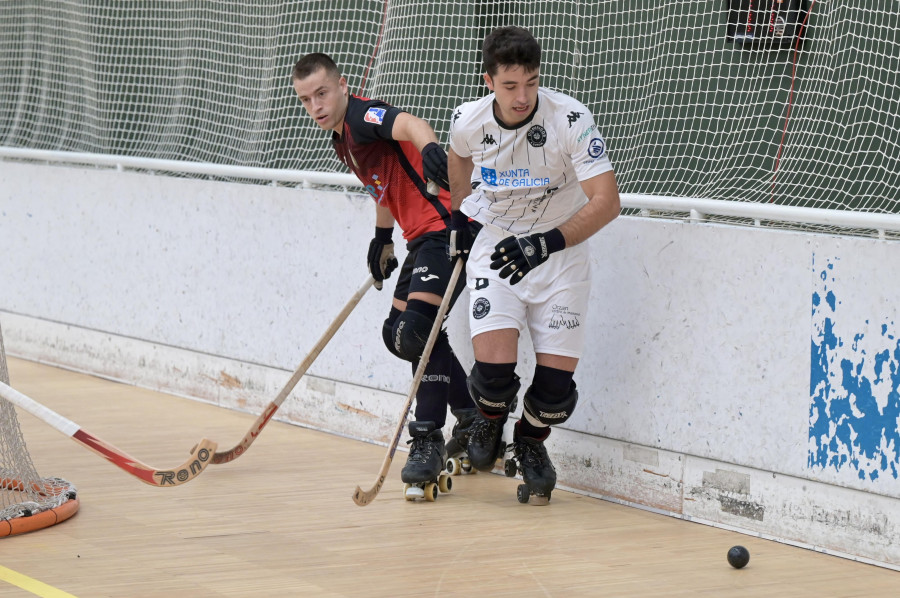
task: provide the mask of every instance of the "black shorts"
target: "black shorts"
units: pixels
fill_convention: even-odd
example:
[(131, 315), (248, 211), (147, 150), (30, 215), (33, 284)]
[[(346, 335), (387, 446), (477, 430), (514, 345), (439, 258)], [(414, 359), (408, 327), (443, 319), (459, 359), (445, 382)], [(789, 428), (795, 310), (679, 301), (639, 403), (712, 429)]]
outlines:
[[(401, 270), (393, 297), (399, 300), (406, 302), (410, 293), (422, 292), (435, 294), (441, 296), (445, 294), (454, 264), (449, 258), (447, 251), (447, 235), (445, 231), (438, 231), (424, 234), (409, 242), (407, 246), (408, 253)], [(451, 301), (451, 307), (465, 287), (465, 275), (459, 275)]]

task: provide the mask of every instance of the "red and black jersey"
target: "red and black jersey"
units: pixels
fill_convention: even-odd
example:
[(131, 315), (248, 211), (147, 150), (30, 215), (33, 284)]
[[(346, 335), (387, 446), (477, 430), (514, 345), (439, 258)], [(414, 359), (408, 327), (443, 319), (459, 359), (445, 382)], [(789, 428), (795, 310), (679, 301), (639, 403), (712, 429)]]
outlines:
[(350, 94), (342, 134), (333, 133), (332, 142), (339, 159), (350, 168), (377, 203), (387, 207), (402, 230), (404, 239), (410, 241), (425, 233), (444, 230), (449, 222), (450, 212), (450, 194), (441, 188), (438, 197), (428, 193), (422, 170), (422, 156), (410, 141), (396, 141), (391, 137), (394, 121), (401, 110), (379, 100), (356, 97)]

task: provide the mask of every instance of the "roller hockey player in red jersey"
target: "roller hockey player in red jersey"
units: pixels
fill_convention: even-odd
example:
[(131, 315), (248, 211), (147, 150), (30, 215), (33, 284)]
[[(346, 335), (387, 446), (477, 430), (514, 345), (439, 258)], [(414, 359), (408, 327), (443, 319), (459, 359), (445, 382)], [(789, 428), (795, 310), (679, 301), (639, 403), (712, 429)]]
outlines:
[[(392, 354), (411, 362), (415, 372), (451, 275), (452, 265), (447, 259), (447, 228), (450, 218), (450, 201), (446, 155), (429, 123), (379, 100), (350, 95), (347, 82), (332, 59), (325, 54), (313, 53), (303, 56), (292, 69), (292, 85), (304, 108), (319, 127), (332, 133), (331, 141), (339, 159), (356, 175), (375, 201), (375, 231), (367, 252), (367, 264), (379, 290), (398, 264), (393, 252), (392, 234), (395, 223), (401, 227), (408, 251), (393, 296), (393, 304), (382, 330), (384, 343)], [(416, 396), (415, 420), (410, 422), (411, 449), (401, 476), (405, 483), (420, 485), (435, 479), (444, 467), (446, 452), (443, 431), (448, 405), (459, 421), (472, 421), (475, 409), (466, 387), (466, 374), (451, 348), (445, 330), (435, 343)], [(465, 429), (457, 423), (451, 445), (466, 444)], [(462, 277), (452, 291), (454, 302), (465, 285)], [(438, 184), (437, 194), (430, 192), (428, 181)]]
[[(620, 204), (616, 181), (603, 139), (589, 110), (574, 98), (539, 86), (541, 50), (537, 41), (522, 27), (502, 27), (489, 34), (483, 43), (484, 77), (490, 95), (461, 105), (452, 113), (448, 167), (452, 193), (450, 253), (467, 258), (467, 279), (470, 290), (470, 325), (476, 362), (467, 381), (478, 410), (468, 443), (470, 461), (477, 469), (492, 470), (502, 448), (502, 431), (520, 386), (516, 371), (519, 332), (528, 329), (536, 355), (536, 366), (530, 387), (524, 393), (523, 417), (516, 423), (506, 474), (521, 472), (525, 483), (519, 487), (519, 501), (547, 504), (557, 478), (544, 444), (552, 425), (564, 423), (572, 414), (578, 398), (573, 375), (582, 354), (590, 288), (590, 248), (585, 241), (618, 216)], [(469, 217), (483, 226), (474, 239), (466, 222)]]

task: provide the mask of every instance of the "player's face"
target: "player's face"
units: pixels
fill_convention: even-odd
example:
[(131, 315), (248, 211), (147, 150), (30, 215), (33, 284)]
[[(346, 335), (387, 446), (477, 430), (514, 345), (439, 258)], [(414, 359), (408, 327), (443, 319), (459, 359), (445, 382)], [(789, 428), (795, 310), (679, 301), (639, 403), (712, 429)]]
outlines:
[(507, 125), (515, 125), (525, 120), (536, 106), (539, 83), (539, 69), (529, 71), (521, 66), (500, 66), (496, 74), (492, 77), (488, 74), (484, 75), (485, 82), (490, 90), (494, 92), (496, 97), (495, 110), (500, 119)]
[(307, 112), (320, 127), (325, 130), (331, 130), (341, 133), (348, 102), (348, 91), (346, 79), (342, 77), (336, 77), (321, 67), (309, 76), (302, 79), (294, 79), (293, 87), (297, 95)]

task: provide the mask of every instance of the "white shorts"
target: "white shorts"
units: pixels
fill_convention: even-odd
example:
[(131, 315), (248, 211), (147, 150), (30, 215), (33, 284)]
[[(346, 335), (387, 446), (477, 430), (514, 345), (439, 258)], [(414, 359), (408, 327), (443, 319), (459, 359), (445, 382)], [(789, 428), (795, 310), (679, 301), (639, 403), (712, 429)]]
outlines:
[(490, 270), (490, 256), (494, 251), (495, 245), (509, 233), (486, 225), (477, 235), (466, 266), (467, 284), (470, 291), (470, 329), (472, 337), (488, 331), (506, 329), (529, 330), (535, 352), (569, 357), (580, 358), (583, 352), (585, 327), (590, 288), (590, 249), (588, 241), (552, 254), (548, 260), (527, 274), (515, 285), (499, 277), (499, 270)]

